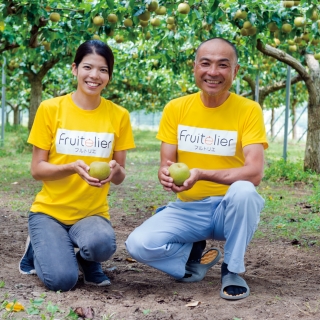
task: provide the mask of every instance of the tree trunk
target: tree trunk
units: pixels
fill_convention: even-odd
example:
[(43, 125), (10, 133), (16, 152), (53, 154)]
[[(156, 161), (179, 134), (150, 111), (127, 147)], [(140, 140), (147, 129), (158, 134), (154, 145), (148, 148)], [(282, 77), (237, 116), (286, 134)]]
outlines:
[(42, 77), (35, 75), (36, 76), (30, 78), (30, 84), (31, 88), (30, 97), (29, 112), (28, 127), (29, 131), (31, 130), (35, 116), (37, 110), (41, 102), (42, 98)]
[(9, 118), (10, 110), (9, 112), (5, 112), (6, 122), (6, 124), (9, 124)]
[(308, 127), (305, 154), (304, 165), (305, 170), (310, 169), (320, 174), (320, 150), (319, 146), (320, 136), (320, 104), (311, 106), (309, 103), (308, 110)]
[(20, 114), (19, 110), (20, 111), (18, 106), (16, 106), (15, 108), (14, 106), (13, 113), (13, 125), (16, 126), (20, 124)]
[(275, 137), (274, 136), (274, 126), (275, 116), (275, 112), (274, 107), (271, 111), (271, 117), (270, 124), (271, 134), (271, 138)]
[(42, 66), (39, 72), (38, 73), (34, 73), (30, 68), (28, 72), (25, 72), (26, 77), (27, 76), (30, 83), (31, 89), (30, 97), (29, 112), (28, 127), (29, 131), (31, 130), (34, 120), (36, 112), (41, 102), (42, 98), (42, 81), (45, 76), (50, 69), (57, 63), (59, 62), (59, 58), (53, 58), (53, 59), (46, 61)]
[(296, 119), (296, 110), (297, 100), (295, 99), (293, 99), (292, 106), (291, 122), (292, 124), (292, 139), (295, 140), (297, 135), (296, 132), (297, 131), (296, 128), (296, 123), (295, 125)]
[[(309, 93), (308, 106), (308, 125), (306, 145), (304, 164), (304, 170), (311, 170), (317, 172), (315, 173), (320, 173), (320, 149), (319, 145), (320, 137), (320, 94), (319, 90), (315, 90), (311, 93), (308, 89)], [(315, 60), (313, 55), (305, 54), (306, 62), (309, 68), (310, 72), (310, 77), (313, 84), (315, 88), (320, 88), (320, 73), (319, 62)]]
[(258, 40), (257, 45), (258, 50), (283, 62), (295, 69), (299, 73), (307, 88), (309, 96), (308, 103), (308, 125), (304, 165), (304, 170), (311, 170), (317, 173), (320, 173), (320, 147), (319, 143), (320, 139), (320, 95), (319, 91), (320, 83), (320, 73), (319, 62), (315, 59), (313, 54), (305, 53), (305, 61), (308, 67), (309, 68), (304, 68), (300, 62), (291, 56), (280, 50), (264, 44)]

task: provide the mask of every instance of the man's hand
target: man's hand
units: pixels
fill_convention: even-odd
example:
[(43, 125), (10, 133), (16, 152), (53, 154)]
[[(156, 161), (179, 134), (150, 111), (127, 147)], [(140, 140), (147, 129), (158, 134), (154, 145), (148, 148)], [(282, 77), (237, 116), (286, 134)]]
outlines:
[(164, 190), (169, 191), (175, 192), (176, 193), (191, 189), (198, 180), (200, 175), (200, 170), (195, 168), (190, 170), (190, 177), (186, 180), (185, 181), (182, 186), (178, 186), (173, 183), (173, 179), (170, 175), (168, 169), (170, 165), (174, 163), (174, 162), (168, 160), (167, 162), (167, 166), (164, 166), (160, 168), (158, 176), (160, 182), (163, 186)]

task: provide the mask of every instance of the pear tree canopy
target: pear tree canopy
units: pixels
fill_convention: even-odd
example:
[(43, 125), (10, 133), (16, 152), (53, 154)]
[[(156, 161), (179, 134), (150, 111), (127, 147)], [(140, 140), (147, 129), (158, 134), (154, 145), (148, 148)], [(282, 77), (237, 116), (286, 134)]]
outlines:
[[(193, 83), (192, 68), (195, 50), (202, 41), (214, 37), (223, 37), (235, 43), (239, 51), (240, 63), (243, 71), (240, 75), (246, 91), (252, 91), (252, 80), (259, 71), (263, 88), (272, 85), (273, 79), (277, 79), (277, 83), (285, 81), (285, 66), (291, 66), (295, 81), (304, 83), (308, 101), (308, 131), (304, 167), (320, 173), (320, 123), (319, 64), (320, 54), (319, 49), (320, 29), (319, 5), (317, 0), (284, 1), (276, 0), (228, 0), (178, 1), (132, 0), (124, 1), (66, 0), (62, 2), (51, 0), (34, 0), (28, 1), (0, 0), (0, 52), (6, 57), (12, 72), (20, 72), (23, 86), (30, 86), (29, 113), (29, 128), (31, 128), (36, 110), (42, 99), (53, 94), (68, 92), (74, 87), (73, 79), (64, 71), (70, 66), (74, 52), (80, 43), (89, 39), (99, 39), (108, 43), (116, 54), (116, 70), (114, 78), (106, 93), (107, 96), (132, 110), (146, 107), (150, 111), (161, 110), (168, 100), (179, 95), (197, 91)], [(273, 93), (274, 89), (269, 87), (266, 95)]]

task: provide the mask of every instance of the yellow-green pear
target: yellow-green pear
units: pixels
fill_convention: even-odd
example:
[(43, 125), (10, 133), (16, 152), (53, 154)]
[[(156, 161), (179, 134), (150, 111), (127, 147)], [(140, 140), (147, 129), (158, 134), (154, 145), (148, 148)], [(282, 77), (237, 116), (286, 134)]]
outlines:
[(53, 22), (58, 22), (60, 19), (60, 14), (56, 12), (52, 12), (49, 17), (49, 19)]
[(170, 175), (173, 179), (174, 184), (178, 186), (182, 186), (185, 180), (187, 180), (190, 176), (190, 171), (187, 165), (183, 163), (179, 162), (171, 164), (168, 169)]
[(179, 4), (177, 9), (179, 13), (184, 14), (188, 14), (190, 10), (190, 7), (188, 3), (181, 3)]
[(100, 180), (104, 180), (108, 178), (110, 174), (111, 170), (109, 164), (106, 162), (97, 161), (93, 161), (90, 165), (90, 168), (88, 172), (90, 176), (96, 178)]

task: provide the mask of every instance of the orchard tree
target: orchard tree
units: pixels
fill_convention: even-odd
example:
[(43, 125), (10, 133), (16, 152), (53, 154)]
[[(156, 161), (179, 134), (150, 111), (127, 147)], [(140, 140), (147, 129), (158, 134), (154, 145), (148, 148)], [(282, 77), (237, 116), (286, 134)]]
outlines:
[(30, 129), (32, 125), (36, 111), (42, 99), (42, 85), (44, 78), (50, 69), (54, 67), (58, 62), (69, 62), (73, 53), (74, 44), (78, 45), (82, 38), (91, 38), (82, 20), (84, 14), (90, 17), (89, 8), (85, 8), (80, 9), (81, 15), (76, 7), (76, 3), (69, 1), (64, 1), (67, 9), (69, 5), (74, 10), (69, 10), (57, 7), (57, 3), (53, 2), (54, 6), (52, 10), (47, 1), (3, 1), (1, 5), (2, 13), (2, 20), (0, 24), (1, 35), (0, 46), (0, 52), (6, 54), (7, 60), (11, 60), (16, 57), (20, 60), (16, 68), (23, 71), (24, 76), (28, 78), (31, 90), (30, 94), (29, 117), (28, 129)]
[[(18, 47), (21, 60), (20, 67), (31, 82), (33, 88), (30, 100), (30, 128), (36, 110), (41, 99), (42, 85), (50, 69), (72, 62), (72, 56), (76, 48), (82, 41), (93, 38), (105, 41), (112, 46), (116, 54), (116, 74), (106, 93), (121, 102), (131, 101), (134, 108), (144, 106), (138, 101), (148, 102), (148, 109), (163, 108), (164, 102), (178, 94), (187, 94), (195, 91), (190, 63), (194, 59), (195, 49), (201, 42), (212, 37), (222, 36), (232, 41), (238, 46), (241, 65), (245, 68), (248, 76), (254, 77), (252, 65), (259, 65), (267, 55), (283, 63), (284, 68), (290, 66), (297, 74), (296, 79), (301, 78), (308, 91), (308, 131), (305, 158), (305, 168), (320, 172), (320, 148), (318, 143), (320, 136), (320, 98), (316, 89), (319, 85), (319, 68), (317, 47), (320, 36), (319, 29), (320, 23), (318, 15), (318, 0), (285, 1), (273, 0), (260, 1), (256, 0), (231, 0), (227, 1), (211, 0), (196, 1), (190, 0), (186, 4), (179, 0), (170, 2), (150, 0), (106, 1), (86, 1), (66, 0), (62, 4), (52, 0), (30, 1), (2, 0), (3, 21), (0, 21), (0, 52), (11, 52), (7, 56), (14, 56), (13, 50)], [(271, 85), (270, 78), (261, 75), (262, 82), (261, 89)], [(277, 72), (284, 75), (282, 80), (278, 75), (273, 87), (277, 86), (276, 82), (285, 83), (285, 73)]]

